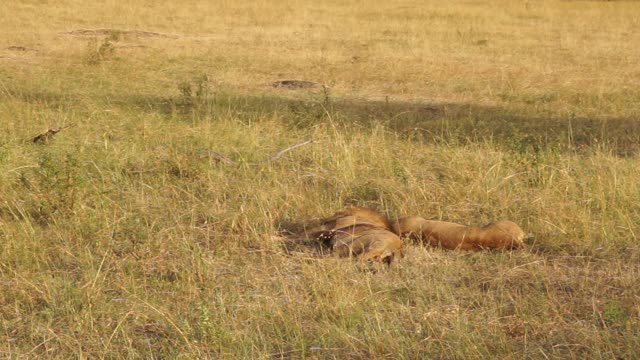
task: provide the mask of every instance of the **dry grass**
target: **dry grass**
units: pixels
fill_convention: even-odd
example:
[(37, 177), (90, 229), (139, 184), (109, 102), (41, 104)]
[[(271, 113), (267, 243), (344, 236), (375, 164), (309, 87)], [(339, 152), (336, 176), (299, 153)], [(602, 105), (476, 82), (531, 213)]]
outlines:
[[(10, 358), (490, 358), (634, 358), (639, 356), (640, 292), (635, 284), (640, 272), (638, 158), (638, 48), (628, 45), (640, 41), (637, 2), (562, 1), (421, 3), (409, 2), (362, 3), (264, 2), (249, 3), (188, 1), (132, 5), (113, 0), (92, 4), (69, 0), (52, 3), (29, 1), (3, 3), (0, 25), (0, 210), (0, 356)], [(350, 204), (375, 207), (392, 216), (411, 214), (474, 225), (507, 217), (535, 235), (530, 251), (506, 253), (460, 253), (409, 245), (407, 258), (374, 275), (357, 261), (314, 258), (304, 253), (287, 253), (275, 233), (282, 228)], [(288, 77), (329, 83), (331, 91), (273, 89), (270, 82)], [(255, 167), (279, 150), (307, 139), (319, 141), (292, 151), (272, 163)], [(44, 145), (29, 141), (48, 128), (68, 126)], [(235, 167), (205, 156), (210, 149), (240, 163)], [(79, 29), (117, 29), (121, 31), (72, 32)]]
[[(51, 5), (11, 2), (1, 18), (6, 34), (0, 41), (2, 47), (20, 45), (40, 51), (29, 56), (38, 60), (59, 59), (64, 65), (86, 50), (86, 42), (92, 36), (73, 36), (64, 33), (79, 29), (121, 29), (121, 34), (119, 54), (129, 61), (137, 60), (145, 64), (136, 68), (139, 76), (147, 75), (147, 90), (157, 92), (163, 82), (174, 83), (179, 76), (195, 71), (206, 72), (220, 82), (244, 89), (263, 90), (264, 85), (278, 78), (306, 78), (327, 83), (340, 95), (443, 102), (469, 102), (512, 107), (524, 112), (543, 111), (564, 116), (630, 116), (638, 113), (637, 97), (640, 74), (635, 64), (640, 55), (638, 47), (628, 45), (640, 42), (636, 2), (562, 1), (498, 1), (490, 3), (469, 1), (426, 4), (419, 2), (334, 3), (314, 4), (310, 2), (286, 3), (270, 1), (240, 5), (233, 2), (210, 4), (199, 1), (167, 2), (150, 5), (124, 5), (121, 1), (111, 0), (89, 5), (67, 0)], [(146, 36), (135, 32), (151, 31), (172, 36)], [(133, 79), (117, 77), (131, 87)]]

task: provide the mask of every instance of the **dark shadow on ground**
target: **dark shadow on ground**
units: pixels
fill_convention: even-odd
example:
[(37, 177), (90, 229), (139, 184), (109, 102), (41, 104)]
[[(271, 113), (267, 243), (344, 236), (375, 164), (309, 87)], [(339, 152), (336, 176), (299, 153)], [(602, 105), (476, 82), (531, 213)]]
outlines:
[(77, 109), (78, 98), (90, 98), (92, 103), (134, 111), (158, 112), (169, 118), (191, 122), (198, 119), (214, 120), (218, 117), (232, 115), (242, 121), (258, 121), (266, 115), (276, 114), (293, 127), (303, 128), (331, 121), (338, 125), (357, 125), (368, 128), (379, 123), (403, 137), (426, 142), (448, 143), (453, 142), (463, 144), (482, 141), (491, 141), (517, 151), (536, 151), (549, 147), (565, 150), (584, 151), (594, 147), (603, 147), (622, 157), (635, 155), (640, 149), (640, 118), (595, 118), (567, 118), (518, 114), (503, 108), (465, 103), (417, 103), (397, 101), (377, 101), (357, 99), (337, 99), (324, 97), (320, 94), (312, 95), (304, 99), (293, 99), (285, 96), (267, 95), (256, 96), (222, 92), (209, 94), (205, 96), (153, 96), (134, 94), (76, 95), (64, 95), (53, 93), (21, 91), (10, 91), (11, 96), (27, 102), (62, 109), (66, 107)]

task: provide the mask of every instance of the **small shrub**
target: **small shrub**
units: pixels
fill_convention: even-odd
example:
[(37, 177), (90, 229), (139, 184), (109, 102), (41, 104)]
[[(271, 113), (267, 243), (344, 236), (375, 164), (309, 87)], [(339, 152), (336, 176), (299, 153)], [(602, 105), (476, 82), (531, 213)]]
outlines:
[(35, 169), (30, 177), (25, 174), (21, 177), (22, 184), (28, 189), (33, 196), (32, 201), (32, 216), (38, 221), (46, 225), (52, 216), (59, 212), (67, 214), (71, 213), (77, 204), (78, 195), (78, 191), (84, 182), (79, 170), (79, 163), (76, 157), (72, 154), (66, 154), (62, 156), (48, 153), (43, 153), (39, 160), (39, 167)]
[(205, 115), (209, 115), (213, 112), (214, 102), (214, 94), (209, 76), (206, 74), (202, 74), (195, 77), (191, 80), (184, 80), (178, 83), (178, 89), (181, 95), (179, 101), (175, 104), (179, 108), (194, 113), (202, 113)]
[(115, 47), (112, 43), (120, 37), (114, 37), (112, 32), (112, 36), (105, 38), (98, 46), (98, 41), (95, 37), (89, 41), (88, 46), (87, 63), (91, 65), (96, 65), (106, 60), (112, 59), (115, 54)]

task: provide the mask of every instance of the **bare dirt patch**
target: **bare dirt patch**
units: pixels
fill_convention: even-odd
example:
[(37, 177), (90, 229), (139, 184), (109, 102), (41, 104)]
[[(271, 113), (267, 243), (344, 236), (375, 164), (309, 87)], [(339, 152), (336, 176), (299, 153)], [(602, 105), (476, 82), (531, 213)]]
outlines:
[(39, 50), (31, 48), (30, 48), (23, 46), (10, 46), (5, 49), (11, 51), (24, 52), (36, 52)]
[(152, 38), (150, 37), (165, 38), (177, 38), (177, 36), (175, 35), (149, 31), (137, 30), (106, 29), (77, 29), (66, 32), (61, 33), (62, 35), (66, 35), (82, 37), (89, 37), (102, 36), (115, 37), (124, 36), (141, 37)]
[(295, 80), (279, 80), (272, 83), (272, 86), (277, 88), (300, 89), (304, 89), (321, 87), (323, 85), (316, 82), (305, 80)]

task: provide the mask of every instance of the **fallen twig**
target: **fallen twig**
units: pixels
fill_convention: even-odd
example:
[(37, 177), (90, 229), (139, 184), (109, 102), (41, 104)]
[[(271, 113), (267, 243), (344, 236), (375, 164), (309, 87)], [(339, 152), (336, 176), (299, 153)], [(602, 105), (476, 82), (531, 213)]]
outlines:
[(301, 143), (291, 146), (280, 151), (271, 157), (265, 163), (269, 163), (274, 161), (280, 158), (284, 154), (297, 148), (305, 145), (314, 143), (314, 141), (312, 140), (308, 140)]
[[(255, 163), (250, 163), (247, 165), (254, 166), (258, 166), (268, 164), (273, 162), (281, 158), (284, 154), (302, 146), (310, 144), (317, 143), (317, 141), (311, 140), (306, 140), (306, 141), (291, 146), (281, 150), (276, 153), (272, 156), (266, 160), (261, 162)], [(199, 153), (201, 157), (209, 157), (219, 162), (222, 162), (229, 165), (237, 166), (241, 165), (238, 162), (234, 161), (227, 157), (217, 152), (210, 150), (203, 150)]]

